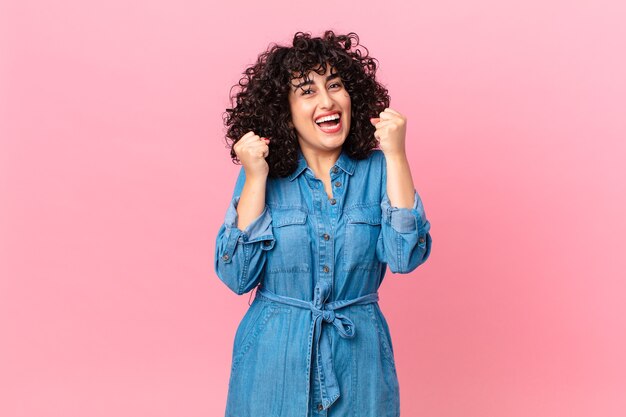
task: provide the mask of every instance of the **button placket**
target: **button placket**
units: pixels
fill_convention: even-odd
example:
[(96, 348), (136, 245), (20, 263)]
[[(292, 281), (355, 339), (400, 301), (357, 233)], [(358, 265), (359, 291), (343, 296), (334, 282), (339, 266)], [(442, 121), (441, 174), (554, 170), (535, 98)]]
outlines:
[(323, 238), (327, 243), (323, 245), (325, 248), (324, 257), (320, 259), (320, 263), (322, 266), (320, 280), (325, 282), (330, 289), (329, 296), (333, 293), (333, 281), (335, 256), (334, 253), (334, 242), (331, 240), (329, 232), (333, 230), (333, 225), (336, 220), (338, 205), (338, 201), (336, 198), (328, 199), (328, 204), (326, 207), (328, 211), (328, 216), (322, 221), (324, 233)]

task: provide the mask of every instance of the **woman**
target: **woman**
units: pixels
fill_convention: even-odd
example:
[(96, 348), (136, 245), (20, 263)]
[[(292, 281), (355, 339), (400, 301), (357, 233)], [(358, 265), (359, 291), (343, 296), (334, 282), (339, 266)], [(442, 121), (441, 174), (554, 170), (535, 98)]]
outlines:
[(258, 57), (257, 63), (245, 71), (234, 107), (228, 110), (225, 120), (232, 158), (242, 165), (227, 213), (216, 240), (215, 269), (220, 279), (238, 295), (258, 287), (254, 300), (239, 325), (235, 336), (226, 410), (226, 417), (302, 417), (311, 415), (377, 417), (399, 416), (399, 390), (389, 329), (377, 302), (377, 291), (388, 267), (395, 273), (409, 273), (429, 257), (432, 240), (421, 199), (415, 191), (405, 150), (406, 117), (389, 107), (388, 91), (375, 80), (376, 60), (360, 49), (357, 34), (337, 35), (328, 30), (320, 39), (298, 31), (290, 47), (274, 45)]

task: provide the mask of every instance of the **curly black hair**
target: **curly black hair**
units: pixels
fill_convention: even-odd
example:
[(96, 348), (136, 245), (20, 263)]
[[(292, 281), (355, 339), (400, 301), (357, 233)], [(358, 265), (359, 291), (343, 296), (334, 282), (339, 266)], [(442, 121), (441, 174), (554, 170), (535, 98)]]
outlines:
[[(294, 35), (292, 47), (273, 44), (258, 56), (256, 63), (246, 69), (238, 83), (231, 88), (231, 106), (223, 114), (224, 123), (227, 127), (226, 140), (234, 163), (240, 163), (232, 146), (250, 130), (259, 136), (271, 138), (270, 151), (267, 159), (270, 177), (286, 177), (296, 169), (299, 145), (295, 129), (291, 123), (291, 115), (288, 97), (292, 80), (306, 76), (312, 70), (321, 75), (325, 73), (327, 63), (339, 74), (351, 99), (351, 127), (342, 148), (353, 159), (365, 159), (378, 144), (374, 136), (375, 128), (368, 119), (375, 117), (389, 106), (390, 97), (386, 88), (375, 79), (378, 61), (369, 55), (367, 48), (359, 44), (357, 33), (351, 32), (346, 35), (337, 35), (331, 30), (327, 30), (322, 37), (311, 37), (310, 33), (298, 32)], [(240, 86), (239, 91), (233, 97), (232, 89)]]

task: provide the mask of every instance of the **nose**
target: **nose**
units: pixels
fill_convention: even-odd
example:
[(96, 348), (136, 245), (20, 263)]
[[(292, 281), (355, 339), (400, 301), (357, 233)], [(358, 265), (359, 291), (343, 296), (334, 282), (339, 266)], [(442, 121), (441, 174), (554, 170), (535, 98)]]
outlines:
[(331, 96), (326, 89), (321, 89), (319, 95), (318, 93), (320, 107), (325, 109), (329, 109), (333, 107), (334, 101)]

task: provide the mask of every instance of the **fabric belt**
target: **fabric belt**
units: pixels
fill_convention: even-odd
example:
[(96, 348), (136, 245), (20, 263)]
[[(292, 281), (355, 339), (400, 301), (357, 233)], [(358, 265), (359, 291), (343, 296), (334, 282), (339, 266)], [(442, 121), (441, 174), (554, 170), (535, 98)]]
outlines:
[(321, 396), (324, 409), (329, 407), (340, 397), (340, 390), (334, 370), (330, 342), (327, 332), (323, 332), (323, 322), (332, 323), (342, 338), (354, 338), (356, 329), (353, 322), (347, 317), (334, 311), (352, 305), (359, 305), (377, 302), (379, 298), (377, 291), (360, 297), (348, 300), (339, 300), (327, 303), (325, 301), (330, 292), (329, 285), (320, 283), (316, 286), (314, 300), (308, 301), (279, 295), (259, 286), (256, 297), (264, 297), (272, 301), (292, 306), (312, 310), (312, 319), (309, 336), (309, 352), (307, 360), (307, 397), (310, 384), (312, 349), (312, 343), (315, 343), (317, 362), (317, 373)]

